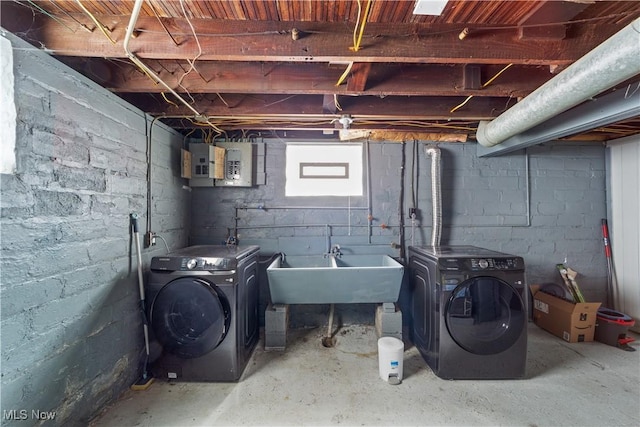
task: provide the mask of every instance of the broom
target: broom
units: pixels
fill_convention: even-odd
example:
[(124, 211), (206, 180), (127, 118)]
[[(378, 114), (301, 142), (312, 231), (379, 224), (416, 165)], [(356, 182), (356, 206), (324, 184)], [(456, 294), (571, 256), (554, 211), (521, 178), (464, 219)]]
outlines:
[(145, 307), (145, 299), (141, 252), (138, 225), (138, 215), (135, 213), (131, 213), (131, 223), (133, 230), (136, 250), (138, 279), (140, 302), (140, 309), (142, 314), (144, 338), (145, 342), (145, 358), (142, 375), (131, 387), (132, 390), (145, 390), (150, 386), (154, 379), (148, 371), (148, 365), (150, 352), (148, 324)]

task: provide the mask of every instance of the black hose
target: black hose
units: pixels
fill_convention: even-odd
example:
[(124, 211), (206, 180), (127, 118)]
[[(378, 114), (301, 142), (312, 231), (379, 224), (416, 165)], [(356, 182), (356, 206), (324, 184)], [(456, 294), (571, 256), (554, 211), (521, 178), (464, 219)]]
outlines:
[(270, 256), (269, 259), (262, 261), (258, 261), (260, 265), (261, 264), (270, 264), (275, 258), (280, 257), (284, 260), (284, 259), (286, 256), (284, 253), (280, 252), (276, 253), (275, 253)]

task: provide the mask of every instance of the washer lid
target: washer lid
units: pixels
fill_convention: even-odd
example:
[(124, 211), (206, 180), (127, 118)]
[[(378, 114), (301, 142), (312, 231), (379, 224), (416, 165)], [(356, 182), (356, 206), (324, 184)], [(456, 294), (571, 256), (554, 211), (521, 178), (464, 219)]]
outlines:
[(445, 308), (445, 319), (447, 328), (452, 339), (462, 348), (474, 354), (485, 355), (496, 354), (506, 350), (513, 346), (520, 337), (526, 327), (526, 311), (522, 299), (516, 290), (506, 282), (494, 277), (481, 276), (472, 278), (463, 282), (454, 289)]
[(157, 339), (163, 346), (164, 350), (183, 358), (196, 358), (208, 353), (217, 347), (223, 340), (229, 328), (230, 322), (230, 309), (229, 304), (223, 294), (212, 284), (200, 278), (181, 277), (168, 283), (160, 290), (152, 302), (150, 323)]

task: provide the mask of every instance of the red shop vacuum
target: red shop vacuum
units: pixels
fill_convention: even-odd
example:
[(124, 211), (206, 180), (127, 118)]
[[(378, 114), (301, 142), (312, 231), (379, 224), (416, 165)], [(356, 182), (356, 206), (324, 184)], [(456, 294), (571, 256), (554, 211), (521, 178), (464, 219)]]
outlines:
[(627, 351), (635, 351), (636, 349), (627, 344), (635, 340), (626, 335), (629, 328), (635, 324), (635, 320), (631, 317), (618, 311), (602, 307), (598, 309), (596, 326), (595, 331), (595, 340), (606, 344), (620, 348)]

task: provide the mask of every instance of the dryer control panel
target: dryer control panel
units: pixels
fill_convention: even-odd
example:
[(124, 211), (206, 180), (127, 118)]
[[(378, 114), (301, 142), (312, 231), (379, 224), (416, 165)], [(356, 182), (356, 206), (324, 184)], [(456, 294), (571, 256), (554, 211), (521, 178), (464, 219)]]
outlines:
[(506, 258), (439, 258), (439, 266), (443, 269), (449, 271), (505, 271), (524, 270), (524, 262), (522, 258), (518, 257), (510, 257)]
[(469, 260), (470, 264), (472, 270), (482, 270), (486, 269), (507, 270), (519, 269), (522, 268), (522, 264), (519, 263), (519, 258), (483, 258), (477, 259), (473, 258)]

